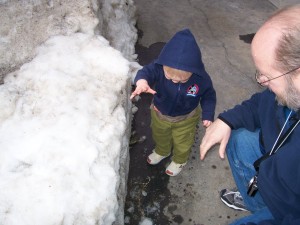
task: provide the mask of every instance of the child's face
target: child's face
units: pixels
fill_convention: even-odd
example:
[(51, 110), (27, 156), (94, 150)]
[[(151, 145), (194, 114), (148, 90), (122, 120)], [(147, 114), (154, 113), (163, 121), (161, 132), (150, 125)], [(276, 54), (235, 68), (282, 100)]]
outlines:
[(188, 72), (172, 68), (167, 66), (163, 66), (164, 74), (166, 78), (166, 79), (170, 80), (174, 83), (184, 83), (188, 81), (192, 74), (191, 72)]

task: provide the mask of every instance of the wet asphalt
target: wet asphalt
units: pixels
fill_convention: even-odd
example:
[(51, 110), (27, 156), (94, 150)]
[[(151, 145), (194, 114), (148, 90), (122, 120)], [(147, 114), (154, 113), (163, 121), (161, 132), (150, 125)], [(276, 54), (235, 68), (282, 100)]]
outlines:
[[(262, 90), (256, 83), (254, 77), (255, 68), (252, 61), (250, 51), (250, 43), (256, 31), (269, 15), (278, 8), (271, 2), (264, 0), (172, 0), (158, 1), (136, 0), (137, 14), (137, 26), (139, 30), (139, 38), (136, 47), (139, 63), (143, 65), (148, 64), (157, 57), (164, 44), (178, 31), (184, 28), (189, 28), (193, 33), (202, 52), (202, 57), (207, 71), (210, 75), (217, 93), (217, 99), (216, 116), (221, 112), (248, 98), (254, 93)], [(130, 165), (127, 188), (128, 188), (125, 207), (125, 224), (136, 225), (145, 217), (151, 219), (155, 225), (226, 225), (239, 217), (246, 216), (247, 212), (236, 211), (229, 208), (220, 201), (219, 195), (220, 189), (234, 187), (234, 183), (227, 159), (221, 160), (218, 155), (218, 146), (214, 147), (208, 154), (204, 161), (199, 160), (199, 146), (205, 131), (202, 125), (198, 126), (195, 142), (188, 163), (180, 174), (175, 177), (170, 177), (164, 173), (165, 169), (170, 162), (170, 158), (163, 160), (159, 165), (153, 166), (148, 165), (146, 161), (147, 157), (152, 151), (154, 144), (151, 136), (150, 121), (150, 112), (149, 108), (152, 98), (150, 94), (142, 94), (140, 100), (134, 103), (139, 109), (134, 115), (132, 123), (132, 133), (130, 152)]]

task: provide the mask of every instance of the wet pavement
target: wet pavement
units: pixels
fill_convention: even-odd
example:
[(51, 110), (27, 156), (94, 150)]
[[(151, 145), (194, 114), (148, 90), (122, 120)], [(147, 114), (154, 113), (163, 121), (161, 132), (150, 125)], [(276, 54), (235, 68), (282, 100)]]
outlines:
[[(265, 20), (276, 8), (270, 1), (258, 0), (170, 0), (158, 1), (136, 0), (139, 34), (139, 39), (136, 48), (140, 65), (148, 64), (157, 57), (165, 42), (169, 40), (176, 32), (184, 28), (190, 28), (196, 39), (202, 52), (202, 57), (207, 71), (210, 75), (217, 93), (217, 104), (216, 115), (249, 97), (253, 93), (260, 90), (254, 79), (254, 73), (255, 69), (250, 54), (250, 43), (256, 31)], [(128, 190), (125, 208), (125, 224), (136, 225), (146, 217), (150, 219), (157, 225), (175, 225), (179, 224), (186, 225), (225, 225), (237, 218), (247, 215), (247, 212), (236, 211), (229, 208), (222, 203), (219, 198), (220, 189), (234, 187), (234, 183), (227, 160), (221, 160), (218, 155), (218, 146), (214, 147), (208, 154), (204, 161), (199, 161), (199, 146), (205, 131), (201, 124), (199, 128), (189, 161), (182, 172), (177, 177), (168, 177), (164, 172), (171, 158), (166, 159), (156, 166), (147, 165), (146, 159), (154, 147), (150, 127), (150, 112), (149, 107), (153, 96), (142, 93), (140, 101), (133, 103), (139, 108), (133, 117), (132, 129), (134, 133), (130, 150), (130, 167), (128, 181)]]
[[(166, 167), (170, 157), (165, 159), (159, 164), (155, 166), (149, 165), (146, 161), (147, 157), (152, 151), (154, 147), (154, 143), (151, 137), (150, 121), (151, 119), (149, 107), (152, 100), (152, 95), (148, 94), (143, 94), (140, 100), (134, 103), (138, 110), (134, 115), (132, 125), (132, 132), (130, 152), (130, 165), (127, 189), (128, 190), (125, 208), (125, 223), (127, 219), (127, 224), (137, 224), (144, 218), (150, 218), (156, 224), (170, 224), (170, 219), (164, 215), (163, 209), (168, 206), (171, 198), (171, 194), (167, 186), (169, 182), (170, 177), (164, 173)], [(142, 65), (146, 65), (155, 59), (164, 45), (164, 42), (153, 43), (149, 48), (136, 44), (136, 51), (139, 56), (139, 63)], [(180, 214), (176, 220), (182, 221)], [(142, 31), (140, 31), (138, 36), (142, 36)]]

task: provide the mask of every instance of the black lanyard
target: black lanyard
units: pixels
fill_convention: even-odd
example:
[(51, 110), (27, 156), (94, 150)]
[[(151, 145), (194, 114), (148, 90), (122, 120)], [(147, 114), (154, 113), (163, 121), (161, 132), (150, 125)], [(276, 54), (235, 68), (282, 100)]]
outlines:
[(255, 161), (253, 164), (254, 167), (257, 172), (259, 171), (259, 169), (261, 162), (268, 158), (277, 152), (277, 151), (283, 144), (296, 127), (299, 124), (300, 120), (300, 119), (297, 119), (289, 128), (283, 135), (281, 135), (273, 149), (275, 150), (271, 150), (270, 153), (267, 153)]

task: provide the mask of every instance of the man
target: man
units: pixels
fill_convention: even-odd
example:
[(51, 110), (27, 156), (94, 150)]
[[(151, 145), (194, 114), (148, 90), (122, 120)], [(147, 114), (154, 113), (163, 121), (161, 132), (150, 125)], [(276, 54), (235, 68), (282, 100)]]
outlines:
[(221, 200), (232, 208), (252, 211), (251, 215), (240, 219), (232, 223), (232, 225), (242, 224), (251, 225), (257, 224), (262, 225), (278, 224), (287, 225), (300, 225), (300, 125), (298, 125), (300, 104), (300, 3), (283, 9), (277, 12), (267, 20), (254, 36), (251, 46), (252, 55), (257, 71), (255, 75), (258, 83), (268, 88), (263, 92), (255, 94), (248, 100), (230, 110), (221, 113), (216, 121), (207, 129), (200, 146), (200, 159), (204, 159), (207, 152), (213, 145), (220, 143), (219, 152), (220, 157), (224, 159), (225, 149), (238, 190), (231, 190), (225, 189), (221, 191)]

